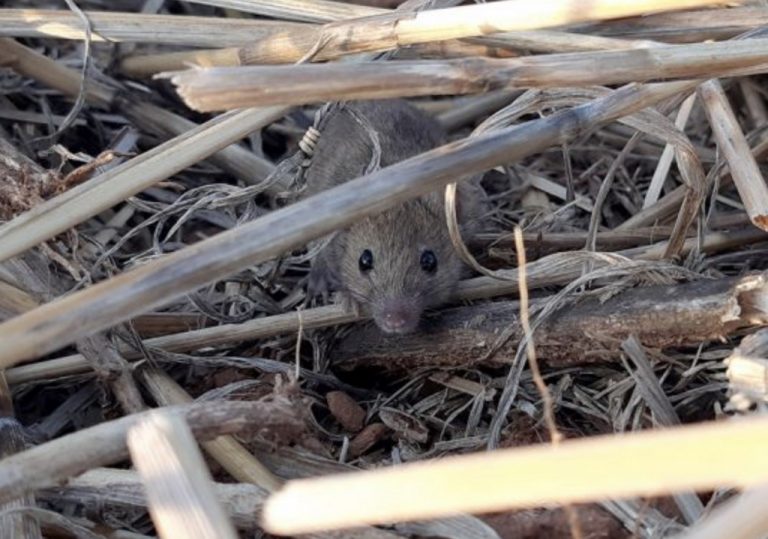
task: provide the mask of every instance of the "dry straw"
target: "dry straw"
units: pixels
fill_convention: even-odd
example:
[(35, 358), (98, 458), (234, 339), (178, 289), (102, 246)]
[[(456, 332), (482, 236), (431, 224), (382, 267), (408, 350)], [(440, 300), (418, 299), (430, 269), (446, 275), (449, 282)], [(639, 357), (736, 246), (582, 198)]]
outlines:
[(553, 504), (590, 502), (603, 499), (662, 495), (681, 490), (705, 490), (725, 486), (744, 487), (768, 484), (768, 469), (764, 449), (768, 439), (768, 418), (753, 418), (661, 430), (566, 441), (557, 446), (540, 446), (445, 458), (438, 461), (420, 462), (386, 469), (291, 482), (265, 502), (263, 525), (268, 532), (282, 534), (294, 534), (372, 524), (439, 517), (461, 512), (488, 512)]
[[(766, 218), (768, 195), (758, 165), (768, 152), (768, 143), (755, 139), (768, 117), (761, 90), (745, 77), (728, 88), (730, 103), (717, 79), (648, 84), (649, 80), (761, 73), (768, 64), (768, 40), (720, 41), (768, 20), (765, 7), (664, 14), (573, 27), (574, 22), (720, 2), (505, 1), (409, 13), (320, 0), (194, 0), (198, 3), (275, 17), (284, 21), (90, 12), (95, 39), (228, 49), (195, 52), (194, 61), (211, 65), (326, 60), (360, 52), (398, 49), (399, 60), (187, 72), (176, 80), (210, 83), (205, 109), (273, 102), (281, 107), (228, 113), (201, 126), (160, 107), (115, 78), (91, 80), (84, 97), (93, 113), (78, 119), (78, 125), (112, 134), (127, 120), (133, 127), (127, 147), (173, 138), (0, 226), (0, 316), (0, 368), (13, 386), (77, 373), (138, 383), (145, 389), (129, 407), (112, 379), (104, 379), (125, 410), (144, 409), (147, 395), (173, 415), (168, 422), (142, 412), (60, 436), (98, 407), (93, 383), (86, 383), (36, 426), (49, 441), (0, 460), (0, 505), (37, 498), (72, 507), (106, 490), (108, 502), (131, 512), (151, 510), (160, 536), (235, 537), (232, 524), (253, 534), (267, 490), (274, 492), (265, 517), (269, 530), (339, 538), (327, 529), (485, 511), (673, 494), (687, 523), (700, 518), (703, 504), (691, 490), (754, 487), (690, 529), (685, 539), (758, 537), (767, 530), (758, 508), (768, 482), (766, 418), (738, 420), (424, 462), (340, 477), (356, 433), (336, 430), (332, 417), (319, 416), (323, 429), (307, 432), (307, 416), (271, 385), (276, 374), (291, 373), (295, 332), (366, 320), (366, 312), (348, 312), (340, 305), (294, 310), (306, 296), (300, 280), (308, 254), (270, 262), (308, 241), (472, 173), (503, 164), (522, 177), (526, 188), (550, 194), (545, 211), (493, 206), (494, 218), (505, 226), (517, 221), (541, 233), (528, 233), (525, 290), (565, 286), (555, 297), (539, 294), (531, 308), (537, 353), (548, 369), (535, 379), (546, 400), (546, 418), (591, 433), (673, 424), (704, 398), (724, 396), (718, 359), (728, 354), (728, 339), (766, 323), (766, 274), (698, 279), (704, 271), (744, 274), (761, 255)], [(498, 400), (499, 372), (485, 367), (508, 365), (521, 341), (517, 303), (508, 299), (447, 308), (427, 331), (385, 342), (361, 323), (334, 337), (333, 369), (326, 369), (325, 336), (306, 333), (316, 356), (296, 368), (307, 385), (289, 390), (314, 396), (339, 389), (368, 409), (369, 426), (397, 437), (399, 451), (370, 451), (363, 460), (380, 469), (390, 456), (427, 461), (431, 455), (472, 450), (486, 444), (497, 417), (510, 422), (506, 441), (518, 444), (515, 407), (508, 416)], [(140, 222), (181, 206), (175, 187), (200, 185), (224, 171), (247, 185), (262, 181), (274, 164), (231, 142), (270, 123), (265, 140), (293, 143), (303, 119), (298, 114), (278, 123), (290, 105), (328, 99), (454, 93), (454, 97), (415, 101), (451, 129), (463, 129), (511, 102), (506, 127), (449, 145), (350, 182), (328, 193), (270, 212), (275, 190), (246, 205), (265, 216), (241, 225), (240, 206), (195, 206), (180, 221)], [(11, 99), (3, 118), (27, 122), (31, 134), (60, 119), (46, 115), (80, 92), (79, 74), (6, 37), (56, 38), (83, 40), (81, 20), (67, 11), (0, 10), (0, 62), (39, 84), (21, 83), (36, 99)], [(85, 269), (102, 248), (93, 243), (78, 251), (74, 236), (112, 242), (132, 226), (128, 241), (109, 251), (116, 256), (92, 272), (97, 283), (41, 306), (58, 292), (49, 283), (43, 294), (14, 273), (13, 258), (47, 241), (39, 250), (70, 270)], [(216, 387), (240, 370), (264, 372), (219, 391), (273, 393), (267, 401), (190, 403), (190, 395), (146, 357), (174, 363), (172, 374), (196, 382), (202, 368)], [(389, 538), (412, 533), (458, 537), (496, 537), (481, 520), (468, 516), (382, 530), (361, 527), (340, 537)], [(454, 302), (518, 294), (517, 270), (503, 269), (504, 281), (483, 277), (461, 281)], [(384, 391), (335, 378), (334, 371), (362, 367), (409, 373)], [(638, 500), (610, 504), (639, 536), (668, 521)], [(494, 268), (513, 259), (511, 238), (493, 232), (478, 239)], [(699, 220), (712, 179), (735, 183), (744, 206), (719, 189), (713, 219)], [(185, 53), (128, 58), (121, 66), (132, 73), (153, 73), (164, 60), (189, 61)], [(750, 355), (749, 370), (728, 373), (755, 391), (765, 387), (765, 365)], [(211, 483), (192, 434), (211, 458), (241, 485)], [(99, 331), (129, 319), (136, 339), (112, 346)], [(76, 341), (81, 353), (11, 368)], [(527, 373), (504, 386), (526, 400), (537, 396)], [(137, 473), (89, 468), (125, 461), (129, 443), (145, 489)], [(394, 412), (431, 436), (409, 444), (409, 430), (384, 417)], [(661, 196), (674, 156), (683, 186)], [(288, 447), (300, 440), (339, 452), (341, 463), (312, 450)], [(621, 226), (619, 220), (641, 207), (650, 169), (666, 144), (641, 211)], [(205, 158), (218, 168), (195, 167), (170, 184), (159, 183)], [(628, 376), (618, 364), (621, 342), (635, 363)], [(631, 82), (619, 90), (562, 87)], [(232, 436), (254, 432), (268, 437), (249, 441), (249, 450)], [(548, 54), (494, 61), (525, 49)], [(333, 472), (321, 481), (282, 481)], [(489, 176), (493, 194), (510, 186)], [(41, 389), (15, 387), (23, 400)], [(296, 357), (309, 359), (307, 342), (296, 348)], [(741, 209), (723, 217), (720, 202)], [(45, 391), (69, 391), (68, 379)], [(688, 256), (685, 265), (657, 259)], [(598, 196), (572, 198), (574, 188)], [(562, 169), (566, 187), (551, 180)], [(139, 316), (163, 304), (167, 312)], [(592, 214), (589, 230), (574, 231)], [(204, 292), (188, 295), (206, 283), (217, 283)], [(738, 124), (746, 112), (752, 132)], [(676, 46), (648, 40), (694, 43)]]
[(215, 494), (212, 480), (189, 427), (181, 417), (155, 412), (140, 421), (128, 431), (127, 442), (132, 460), (143, 480), (147, 495), (149, 512), (161, 537), (165, 539), (236, 539), (237, 533)]
[[(61, 486), (41, 491), (41, 499), (53, 502), (64, 501), (87, 506), (108, 506), (135, 511), (144, 511), (146, 507), (146, 496), (143, 484), (137, 472), (131, 470), (112, 468), (94, 468), (76, 477), (68, 479), (64, 488)], [(259, 487), (245, 483), (215, 483), (214, 488), (218, 499), (237, 528), (250, 529), (257, 525), (258, 516), (267, 493)]]
[[(153, 43), (175, 45), (220, 47), (241, 44), (266, 38), (272, 34), (293, 29), (300, 30), (304, 25), (280, 21), (248, 20), (242, 19), (149, 14), (87, 11), (88, 19), (92, 25), (93, 41)], [(85, 33), (81, 19), (73, 12), (64, 10), (0, 9), (0, 36), (13, 37), (31, 37), (85, 40)]]
[[(581, 22), (586, 20), (609, 19), (646, 13), (661, 9), (666, 10), (704, 6), (712, 2), (680, 1), (663, 2), (651, 1), (620, 3), (607, 1), (591, 2), (586, 8), (568, 9), (571, 0), (550, 0), (543, 2), (515, 0), (414, 12), (398, 11), (360, 19), (342, 20), (317, 28), (298, 29), (292, 28), (241, 47), (217, 51), (200, 51), (129, 58), (122, 63), (122, 70), (133, 76), (145, 76), (155, 71), (180, 69), (186, 62), (204, 66), (294, 62), (308, 54), (315, 60), (327, 60), (350, 54), (386, 50), (460, 38), (472, 38), (475, 44), (508, 47), (504, 32), (537, 29)], [(454, 49), (464, 50), (464, 55), (479, 54), (475, 48), (453, 43)], [(488, 41), (477, 38), (493, 34), (493, 40)]]
[[(6, 457), (0, 462), (0, 504), (40, 488), (51, 487), (61, 480), (81, 473), (92, 468), (117, 463), (128, 456), (126, 437), (128, 432), (150, 414), (154, 411), (134, 414), (98, 424), (55, 439), (14, 455)], [(164, 413), (175, 414), (185, 417), (198, 440), (209, 440), (224, 434), (231, 434), (248, 430), (265, 434), (272, 430), (283, 435), (291, 433), (296, 437), (303, 431), (304, 423), (296, 417), (295, 411), (279, 402), (236, 402), (217, 401), (182, 405), (164, 408)]]
[(376, 62), (311, 64), (288, 66), (259, 66), (208, 68), (168, 74), (187, 104), (194, 109), (204, 111), (224, 110), (249, 106), (292, 105), (321, 102), (331, 99), (365, 99), (413, 96), (467, 94), (492, 90), (615, 84), (636, 81), (716, 77), (736, 73), (760, 73), (768, 70), (768, 39), (718, 42), (624, 50), (545, 55), (506, 59), (486, 59), (403, 61), (381, 64)]
[[(220, 436), (214, 440), (202, 443), (203, 449), (215, 460), (234, 478), (239, 482), (256, 484), (267, 491), (274, 491), (283, 483), (267, 469), (240, 443), (232, 436)], [(161, 406), (167, 406), (192, 403), (192, 397), (168, 375), (162, 371), (154, 369), (147, 369), (142, 372), (143, 384)]]

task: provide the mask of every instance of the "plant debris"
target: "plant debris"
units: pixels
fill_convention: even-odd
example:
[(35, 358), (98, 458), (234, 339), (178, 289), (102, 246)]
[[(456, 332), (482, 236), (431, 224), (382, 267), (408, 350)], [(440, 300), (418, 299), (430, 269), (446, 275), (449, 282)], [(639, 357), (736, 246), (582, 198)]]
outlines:
[[(189, 406), (220, 439), (200, 443), (214, 481), (210, 489), (243, 538), (261, 534), (254, 510), (286, 480), (388, 466), (486, 450), (549, 443), (545, 405), (525, 357), (513, 230), (523, 229), (533, 336), (557, 429), (566, 439), (691, 424), (764, 411), (766, 399), (765, 313), (768, 237), (765, 232), (768, 106), (765, 65), (760, 54), (768, 13), (762, 1), (592, 22), (579, 18), (555, 29), (451, 35), (435, 42), (415, 33), (400, 45), (367, 32), (385, 20), (415, 21), (411, 12), (475, 4), (442, 0), (315, 2), (248, 2), (208, 1), (76, 0), (90, 28), (77, 13), (48, 0), (15, 0), (0, 9), (0, 321), (24, 324), (27, 356), (0, 345), (2, 416), (34, 449), (15, 446), (0, 462), (0, 498), (22, 517), (0, 516), (32, 538), (53, 532), (86, 537), (153, 536), (159, 529), (123, 446), (107, 446), (92, 463), (64, 456), (40, 468), (32, 457), (67, 439), (87, 455), (76, 436), (90, 428), (110, 430), (155, 407)], [(459, 144), (446, 151), (485, 151), (517, 156), (490, 168), (481, 179), (487, 200), (482, 230), (465, 242), (483, 271), (463, 281), (450, 306), (429, 313), (419, 334), (385, 339), (363, 311), (348, 310), (337, 298), (309, 298), (306, 291), (309, 268), (324, 242), (224, 261), (203, 242), (290, 207), (304, 189), (303, 175), (327, 100), (357, 99), (371, 92), (407, 98), (440, 121)], [(349, 537), (538, 537), (664, 537), (697, 523), (731, 493), (723, 491), (481, 515), (349, 532)], [(178, 291), (109, 311), (105, 298), (121, 283), (125, 305), (149, 290), (129, 273), (140, 268), (149, 276), (176, 253), (196, 253), (197, 258), (165, 268)], [(86, 316), (35, 310), (61, 296), (88, 308)], [(184, 100), (191, 87), (212, 92), (216, 105), (191, 109)], [(36, 473), (1, 484), (6, 463), (22, 462)], [(242, 415), (248, 408), (276, 414), (260, 426)], [(251, 105), (260, 98), (269, 108), (202, 113)], [(233, 401), (231, 413), (213, 425), (223, 401)], [(191, 67), (173, 80), (151, 75)], [(550, 125), (546, 138), (530, 126)]]

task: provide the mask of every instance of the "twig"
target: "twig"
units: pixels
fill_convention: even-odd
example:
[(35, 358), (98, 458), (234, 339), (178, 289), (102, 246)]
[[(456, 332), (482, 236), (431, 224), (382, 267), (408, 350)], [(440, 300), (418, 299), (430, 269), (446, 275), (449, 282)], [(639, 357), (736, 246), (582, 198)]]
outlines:
[[(523, 242), (522, 231), (519, 227), (515, 227), (514, 233), (519, 275), (520, 317), (520, 322), (528, 360), (534, 382), (543, 401), (544, 417), (550, 436), (550, 440), (553, 446), (557, 446), (564, 437), (558, 430), (554, 414), (554, 407), (552, 397), (547, 386), (542, 377), (538, 362), (530, 324), (527, 280), (526, 275), (526, 262), (525, 247)], [(578, 535), (574, 530), (574, 536)]]
[(715, 77), (724, 75), (760, 73), (768, 69), (768, 39), (756, 39), (674, 46), (663, 46), (647, 49), (544, 55), (502, 60), (478, 58), (460, 60), (338, 63), (281, 66), (210, 68), (158, 75), (171, 78), (181, 96), (190, 107), (203, 112), (253, 106), (281, 105), (314, 103), (335, 99), (361, 99), (412, 96), (480, 93), (493, 90), (615, 84), (639, 80), (648, 81), (676, 78), (682, 79)]
[[(126, 437), (127, 431), (153, 410), (102, 423), (94, 427), (86, 428), (3, 459), (0, 463), (0, 504), (40, 488), (53, 486), (60, 480), (77, 475), (91, 468), (116, 463), (127, 456)], [(294, 441), (303, 434), (304, 420), (297, 418), (292, 407), (279, 400), (275, 402), (210, 402), (176, 406), (166, 408), (167, 412), (184, 416), (198, 439), (209, 440), (220, 435), (246, 431), (257, 432), (263, 436), (276, 436), (279, 440)]]
[[(178, 333), (144, 340), (142, 346), (146, 348), (157, 348), (173, 352), (191, 351), (202, 347), (223, 345), (236, 342), (253, 340), (286, 333), (295, 333), (298, 329), (298, 316), (296, 311), (252, 320), (239, 324), (230, 324)], [(45, 377), (55, 377), (88, 372), (89, 366), (82, 355), (78, 354), (43, 362), (32, 364), (7, 371), (10, 384), (17, 384)], [(362, 315), (348, 312), (338, 305), (303, 310), (302, 319), (305, 330), (347, 323), (364, 319)], [(134, 351), (127, 348), (121, 352), (127, 357), (135, 359), (141, 356)]]
[[(557, 427), (552, 396), (541, 374), (537, 357), (530, 324), (529, 315), (528, 292), (526, 274), (526, 262), (525, 249), (521, 228), (515, 227), (514, 234), (518, 265), (520, 298), (520, 322), (522, 327), (528, 361), (534, 382), (542, 399), (544, 411), (544, 417), (550, 437), (550, 441), (553, 447), (558, 446), (563, 438)], [(577, 513), (572, 505), (566, 504), (565, 509), (573, 539), (581, 539), (583, 534)]]
[[(68, 480), (66, 484), (42, 490), (39, 495), (44, 500), (81, 504), (89, 508), (93, 506), (116, 506), (128, 509), (138, 509), (142, 510), (146, 508), (146, 494), (140, 478), (135, 471), (111, 468), (95, 468)], [(258, 525), (258, 514), (268, 493), (257, 486), (246, 484), (216, 483), (214, 486), (217, 497), (236, 526), (245, 529), (252, 529)]]
[[(594, 298), (585, 299), (567, 308), (561, 307), (557, 314), (544, 322), (537, 331), (537, 356), (552, 365), (566, 365), (605, 361), (613, 362), (622, 340), (634, 332), (645, 346), (661, 349), (682, 344), (694, 345), (732, 333), (741, 325), (761, 325), (768, 317), (768, 312), (756, 306), (768, 292), (760, 275), (748, 277), (745, 281), (729, 280), (704, 281), (666, 286), (659, 285), (628, 290), (604, 302)], [(373, 329), (364, 327), (356, 328), (335, 348), (335, 360), (338, 367), (346, 369), (369, 367), (412, 370), (419, 366), (465, 366), (484, 361), (494, 365), (513, 363), (516, 351), (523, 338), (520, 322), (514, 313), (519, 308), (514, 302), (498, 302), (444, 311), (438, 320), (427, 325), (429, 331), (391, 339), (383, 344)], [(495, 346), (501, 328), (510, 328), (508, 337), (499, 348)], [(491, 351), (496, 351), (492, 357), (487, 357)]]
[[(108, 468), (96, 468), (68, 480), (66, 485), (42, 490), (40, 498), (54, 502), (74, 503), (103, 510), (104, 506), (117, 506), (122, 508), (143, 510), (146, 506), (146, 497), (145, 490), (137, 473), (129, 470)], [(216, 496), (235, 525), (245, 531), (252, 531), (259, 527), (259, 516), (267, 493), (255, 485), (240, 483), (214, 483), (214, 489)], [(306, 539), (399, 539), (400, 535), (373, 528), (359, 528), (348, 534), (313, 534)]]
[[(200, 443), (204, 450), (226, 470), (232, 477), (241, 482), (253, 483), (268, 491), (276, 490), (283, 483), (276, 477), (241, 444), (232, 436), (221, 436), (214, 440)], [(154, 369), (147, 369), (142, 372), (143, 382), (160, 406), (166, 406), (190, 403), (194, 401), (185, 390), (166, 374)]]

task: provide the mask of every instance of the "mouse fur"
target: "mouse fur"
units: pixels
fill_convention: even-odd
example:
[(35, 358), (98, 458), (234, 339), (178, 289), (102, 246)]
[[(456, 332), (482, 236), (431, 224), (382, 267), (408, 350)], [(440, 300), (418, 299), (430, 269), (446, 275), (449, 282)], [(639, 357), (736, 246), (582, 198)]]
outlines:
[[(443, 189), (411, 200), (365, 219), (335, 234), (330, 242), (318, 255), (313, 263), (309, 281), (310, 295), (324, 294), (334, 290), (341, 291), (350, 299), (369, 308), (377, 325), (386, 333), (409, 333), (417, 328), (425, 309), (438, 306), (449, 298), (465, 271), (464, 265), (452, 246), (445, 220)], [(370, 169), (374, 146), (369, 130), (375, 130), (381, 151), (379, 165), (383, 168), (446, 143), (446, 133), (435, 119), (405, 101), (395, 100), (349, 102), (330, 114), (320, 129), (321, 134), (306, 174), (305, 197), (364, 175)], [(470, 179), (459, 183), (458, 204), (459, 218), (464, 234), (472, 233), (477, 215), (479, 186)]]

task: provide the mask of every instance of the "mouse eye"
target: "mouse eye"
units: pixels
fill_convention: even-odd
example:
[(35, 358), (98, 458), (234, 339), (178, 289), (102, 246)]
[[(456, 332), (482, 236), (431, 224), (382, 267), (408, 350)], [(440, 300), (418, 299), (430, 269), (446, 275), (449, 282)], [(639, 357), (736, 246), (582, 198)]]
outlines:
[(420, 260), (420, 265), (422, 270), (428, 273), (434, 273), (437, 268), (437, 258), (433, 251), (429, 250), (426, 250), (422, 252)]
[(362, 253), (359, 259), (359, 268), (362, 273), (365, 273), (369, 271), (373, 268), (373, 255), (369, 249), (365, 249)]

